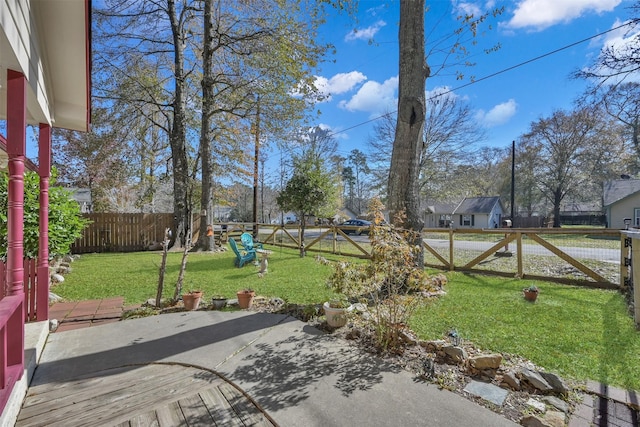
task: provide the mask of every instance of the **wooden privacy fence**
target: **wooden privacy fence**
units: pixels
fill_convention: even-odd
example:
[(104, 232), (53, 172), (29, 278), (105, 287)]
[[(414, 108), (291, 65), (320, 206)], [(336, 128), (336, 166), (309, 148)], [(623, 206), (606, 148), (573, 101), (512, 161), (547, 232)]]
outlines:
[(173, 229), (173, 214), (169, 213), (148, 214), (130, 213), (94, 213), (82, 215), (84, 218), (90, 220), (91, 224), (84, 230), (83, 236), (75, 241), (71, 249), (72, 253), (105, 252), (127, 252), (147, 250), (163, 241), (165, 228)]
[[(119, 214), (109, 213), (93, 214), (83, 214), (83, 217), (92, 222), (83, 231), (83, 236), (75, 241), (71, 248), (71, 252), (76, 254), (85, 253), (120, 252), (131, 252), (149, 250), (160, 250), (166, 228), (173, 229), (173, 214), (169, 213), (148, 214), (134, 213)], [(213, 228), (217, 244), (225, 244), (230, 237), (238, 238), (244, 232), (252, 232), (254, 228), (254, 223), (213, 223)], [(200, 217), (194, 214), (192, 225), (193, 232), (192, 241), (196, 242), (199, 236)]]

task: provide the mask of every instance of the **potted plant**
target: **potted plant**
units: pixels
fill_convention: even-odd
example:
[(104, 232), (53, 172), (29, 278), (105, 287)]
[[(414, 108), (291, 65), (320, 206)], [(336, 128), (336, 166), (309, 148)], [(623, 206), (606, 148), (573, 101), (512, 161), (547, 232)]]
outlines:
[(223, 308), (227, 305), (227, 299), (225, 296), (221, 295), (214, 295), (212, 298), (211, 302), (213, 309), (218, 310), (219, 310)]
[(251, 307), (252, 303), (255, 293), (253, 289), (248, 288), (238, 291), (237, 294), (238, 304), (241, 309), (246, 309)]
[(351, 310), (352, 306), (347, 300), (343, 299), (337, 299), (328, 301), (323, 304), (323, 308), (326, 316), (327, 324), (332, 327), (341, 327), (345, 325), (347, 321), (347, 313)]
[(190, 290), (189, 292), (182, 295), (182, 298), (185, 309), (189, 311), (198, 309), (203, 293), (201, 290)]
[(523, 293), (526, 300), (532, 302), (536, 301), (537, 298), (539, 293), (539, 289), (534, 285), (531, 285), (523, 289)]

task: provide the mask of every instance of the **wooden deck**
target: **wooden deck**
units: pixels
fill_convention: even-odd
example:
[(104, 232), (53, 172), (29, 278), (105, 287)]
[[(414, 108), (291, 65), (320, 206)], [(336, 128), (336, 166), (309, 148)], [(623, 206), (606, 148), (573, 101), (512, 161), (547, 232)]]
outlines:
[(15, 427), (38, 426), (249, 426), (276, 426), (275, 422), (247, 395), (213, 371), (177, 364), (151, 364), (125, 367), (101, 371), (62, 383), (50, 383), (30, 387)]

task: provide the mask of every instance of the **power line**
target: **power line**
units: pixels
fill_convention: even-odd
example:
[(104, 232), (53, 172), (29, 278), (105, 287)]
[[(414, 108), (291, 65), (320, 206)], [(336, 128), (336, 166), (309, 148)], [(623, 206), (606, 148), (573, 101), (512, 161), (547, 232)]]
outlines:
[[(536, 61), (555, 54), (606, 34), (637, 23), (640, 22), (640, 19), (634, 19), (618, 26), (564, 46), (533, 58), (514, 65), (467, 83), (429, 97), (427, 100), (432, 100), (483, 81)], [(397, 112), (397, 110), (381, 115), (338, 131), (333, 132), (328, 134), (328, 136), (333, 136), (378, 120)]]

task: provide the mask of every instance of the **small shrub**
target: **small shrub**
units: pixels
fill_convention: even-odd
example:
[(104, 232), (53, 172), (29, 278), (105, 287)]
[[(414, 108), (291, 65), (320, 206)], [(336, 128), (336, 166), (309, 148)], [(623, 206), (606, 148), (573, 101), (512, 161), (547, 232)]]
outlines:
[(379, 200), (374, 199), (369, 207), (374, 219), (369, 235), (372, 247), (372, 256), (370, 262), (363, 264), (356, 264), (345, 262), (335, 263), (333, 271), (326, 284), (336, 292), (355, 300), (363, 300), (369, 302), (372, 307), (373, 330), (375, 331), (375, 342), (381, 350), (399, 348), (402, 343), (400, 336), (413, 312), (418, 308), (422, 301), (419, 291), (427, 290), (431, 288), (429, 277), (415, 261), (422, 253), (422, 248), (409, 243), (415, 240), (412, 231), (399, 229), (384, 224), (383, 207)]

